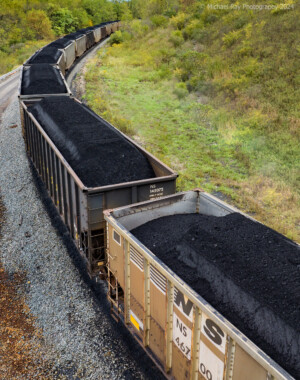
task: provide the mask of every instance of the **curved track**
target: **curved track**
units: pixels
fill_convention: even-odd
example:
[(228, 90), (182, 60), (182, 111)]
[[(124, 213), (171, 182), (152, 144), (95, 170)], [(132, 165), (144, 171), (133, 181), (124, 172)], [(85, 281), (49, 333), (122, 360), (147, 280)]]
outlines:
[[(104, 289), (100, 286), (93, 291), (76, 260), (75, 249), (66, 231), (60, 224), (62, 235), (58, 235), (56, 228), (59, 223), (59, 218), (39, 180), (32, 175), (24, 147), (19, 117), (19, 107), (17, 99), (17, 92), (19, 76), (18, 72), (3, 78), (1, 83), (1, 105), (3, 109), (0, 132), (0, 191), (4, 203), (6, 220), (3, 224), (0, 246), (0, 260), (10, 279), (16, 274), (22, 273), (26, 280), (18, 285), (18, 295), (25, 299), (29, 309), (25, 311), (35, 319), (36, 330), (44, 333), (18, 337), (18, 348), (34, 343), (32, 352), (33, 364), (31, 368), (22, 368), (22, 372), (11, 372), (0, 363), (0, 378), (4, 380), (17, 379), (86, 379), (90, 380), (107, 379), (161, 379), (162, 375), (122, 325), (117, 325), (110, 317)], [(92, 50), (80, 61), (81, 67), (96, 50)], [(12, 320), (8, 326), (0, 326), (0, 338), (2, 328), (14, 329)], [(78, 69), (77, 65), (70, 71), (75, 75)], [(37, 190), (34, 182), (38, 182), (40, 192)]]

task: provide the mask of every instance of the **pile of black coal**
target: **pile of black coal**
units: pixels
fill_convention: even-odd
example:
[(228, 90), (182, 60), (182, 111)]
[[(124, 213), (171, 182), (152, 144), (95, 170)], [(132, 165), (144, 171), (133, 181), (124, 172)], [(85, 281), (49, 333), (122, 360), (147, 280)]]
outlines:
[(57, 64), (63, 53), (63, 52), (56, 47), (52, 46), (46, 46), (46, 47), (36, 52), (28, 62), (30, 64), (46, 63), (53, 64)]
[(62, 49), (68, 47), (71, 43), (72, 45), (72, 40), (68, 39), (70, 38), (63, 37), (61, 38), (56, 40), (50, 43), (48, 46), (51, 47), (61, 48)]
[(168, 216), (151, 221), (131, 231), (141, 242), (151, 250), (179, 276), (265, 352), (296, 378), (300, 378), (300, 311), (299, 307), (300, 295), (300, 249), (298, 245), (271, 229), (238, 213), (234, 213), (223, 217), (192, 214)]
[(59, 69), (49, 64), (39, 64), (23, 68), (23, 71), (21, 87), (21, 95), (48, 94), (62, 94), (67, 93), (67, 89), (62, 77)]
[(81, 104), (75, 100), (67, 97), (53, 97), (45, 99), (27, 108), (32, 113), (86, 187), (96, 187), (140, 180), (155, 177), (155, 174), (148, 160), (142, 152), (119, 132), (94, 113), (87, 107)]

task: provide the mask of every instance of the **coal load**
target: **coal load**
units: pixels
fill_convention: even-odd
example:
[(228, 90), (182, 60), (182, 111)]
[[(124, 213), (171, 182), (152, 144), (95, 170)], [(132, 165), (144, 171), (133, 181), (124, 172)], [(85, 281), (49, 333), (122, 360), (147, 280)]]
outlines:
[(49, 64), (38, 64), (40, 65), (35, 65), (24, 68), (22, 78), (21, 91), (21, 95), (49, 94), (60, 94), (67, 93), (67, 89), (59, 70), (55, 67)]
[(105, 122), (86, 107), (71, 98), (63, 97), (53, 97), (45, 99), (27, 108), (32, 113), (86, 187), (94, 187), (117, 184), (125, 182), (135, 181), (155, 177), (154, 171), (146, 157), (131, 143), (116, 130)]
[(72, 40), (71, 40), (68, 38), (64, 37), (54, 41), (47, 46), (51, 47), (55, 47), (58, 48), (63, 49), (67, 47), (71, 44), (72, 44)]
[(65, 36), (64, 37), (65, 40), (69, 40), (70, 41), (75, 40), (84, 36), (84, 33), (76, 32), (72, 32), (74, 33), (71, 33)]
[(300, 313), (299, 309), (300, 293), (300, 251), (299, 246), (273, 230), (238, 213), (234, 213), (223, 217), (192, 214), (168, 216), (151, 221), (131, 231), (144, 245), (152, 251), (188, 284), (265, 352), (296, 378), (300, 378)]
[(57, 47), (50, 46), (46, 46), (46, 47), (37, 52), (28, 62), (30, 64), (36, 64), (43, 63), (56, 64), (58, 63), (61, 56), (63, 54), (61, 50), (60, 49), (59, 51)]

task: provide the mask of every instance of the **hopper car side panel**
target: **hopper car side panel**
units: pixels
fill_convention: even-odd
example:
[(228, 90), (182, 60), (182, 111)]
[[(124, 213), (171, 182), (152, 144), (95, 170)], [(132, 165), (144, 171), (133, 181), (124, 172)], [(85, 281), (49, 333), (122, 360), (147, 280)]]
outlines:
[(75, 41), (71, 41), (73, 42), (63, 49), (65, 57), (65, 69), (67, 70), (71, 67), (74, 62), (76, 58), (76, 43)]
[(111, 24), (111, 27), (112, 33), (118, 30), (118, 24), (115, 22)]
[(101, 28), (99, 27), (94, 29), (93, 30), (96, 44), (97, 43), (101, 40)]
[(86, 188), (37, 121), (27, 109), (26, 103), (21, 102), (24, 135), (27, 152), (44, 183), (52, 200), (66, 225), (80, 252), (87, 263), (90, 274), (96, 274), (100, 266), (105, 265), (105, 225), (103, 210), (149, 199), (160, 196), (174, 193), (176, 189), (176, 182), (177, 174), (134, 143), (138, 149), (146, 155), (152, 166), (156, 175), (154, 178), (95, 188)]
[(176, 213), (201, 213), (209, 215), (222, 216), (238, 211), (213, 197), (207, 194), (191, 191), (110, 211), (105, 211), (105, 219), (107, 223), (108, 298), (111, 304), (112, 313), (121, 319), (148, 353), (164, 371), (166, 375), (174, 379), (219, 379), (245, 380), (292, 379), (290, 375), (256, 346), (182, 280), (128, 231), (151, 220)]
[(75, 40), (76, 44), (76, 56), (77, 58), (84, 54), (87, 48), (86, 45), (86, 36), (84, 35), (82, 36), (81, 36)]

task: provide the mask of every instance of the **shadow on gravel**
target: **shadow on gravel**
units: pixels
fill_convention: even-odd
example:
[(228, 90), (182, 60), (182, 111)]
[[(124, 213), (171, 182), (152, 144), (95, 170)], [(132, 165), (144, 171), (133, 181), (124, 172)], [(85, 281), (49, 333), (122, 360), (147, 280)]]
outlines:
[[(106, 295), (106, 285), (102, 280), (99, 284), (90, 279), (83, 260), (80, 255), (70, 235), (50, 197), (49, 196), (45, 187), (31, 161), (30, 166), (34, 182), (38, 190), (42, 202), (53, 226), (56, 230), (63, 243), (67, 249), (68, 253), (79, 273), (81, 278), (92, 290), (94, 309), (98, 314), (99, 323), (103, 315), (109, 316), (108, 320), (111, 328), (109, 332), (104, 331), (102, 335), (103, 337), (107, 336), (110, 341), (117, 342), (121, 340), (126, 346), (131, 355), (128, 359), (133, 361), (143, 375), (145, 379), (157, 379), (155, 380), (165, 379), (164, 375), (159, 370), (141, 347), (122, 323), (116, 323), (110, 316), (110, 307)], [(129, 369), (125, 369), (122, 376), (127, 380), (137, 379), (136, 375)], [(115, 352), (116, 361), (119, 357), (124, 359), (124, 355), (120, 352)], [(64, 372), (64, 369), (60, 369), (64, 375), (69, 375)], [(112, 331), (115, 336), (110, 336)], [(115, 343), (117, 351), (118, 350), (117, 343)], [(99, 351), (101, 356), (104, 354)]]

